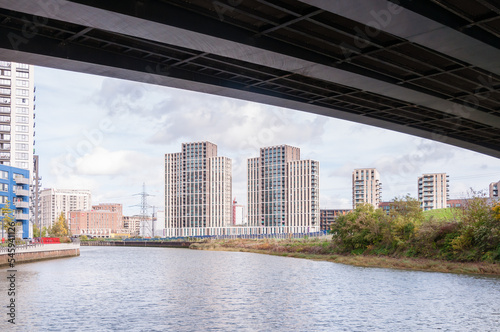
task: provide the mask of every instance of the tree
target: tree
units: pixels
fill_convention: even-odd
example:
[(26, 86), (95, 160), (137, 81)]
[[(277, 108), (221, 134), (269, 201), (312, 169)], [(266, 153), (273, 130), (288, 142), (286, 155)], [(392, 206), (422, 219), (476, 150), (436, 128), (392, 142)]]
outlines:
[(390, 215), (393, 217), (400, 216), (415, 223), (421, 223), (424, 219), (424, 215), (420, 203), (416, 198), (412, 198), (412, 197), (408, 195), (401, 198), (395, 198), (390, 204), (391, 209), (390, 210)]
[(33, 224), (33, 237), (36, 238), (40, 237), (40, 230), (36, 224)]
[[(15, 237), (15, 227), (11, 227), (12, 222), (15, 221), (10, 208), (10, 202), (6, 201), (1, 209), (2, 219), (3, 225), (3, 229), (6, 233), (4, 234), (8, 234), (8, 237)], [(14, 232), (12, 232), (12, 229), (14, 229)], [(15, 224), (17, 224), (16, 221)]]
[(63, 212), (62, 211), (57, 220), (53, 225), (53, 226), (49, 228), (49, 235), (52, 237), (57, 237), (70, 236), (70, 232)]

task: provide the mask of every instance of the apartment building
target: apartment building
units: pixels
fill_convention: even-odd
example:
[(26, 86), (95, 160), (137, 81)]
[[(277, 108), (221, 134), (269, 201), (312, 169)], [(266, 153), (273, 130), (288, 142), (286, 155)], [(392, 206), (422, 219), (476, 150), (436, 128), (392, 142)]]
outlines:
[(92, 206), (92, 210), (82, 211), (69, 211), (68, 226), (73, 235), (83, 235), (97, 237), (104, 237), (108, 238), (118, 233), (123, 235), (124, 231), (122, 208), (122, 204), (102, 204), (98, 205)]
[(248, 225), (252, 227), (259, 226), (269, 228), (271, 232), (291, 232), (289, 233), (319, 231), (319, 162), (312, 160), (300, 160), (300, 148), (284, 145), (260, 148), (260, 157), (250, 158), (247, 163), (248, 167)]
[(91, 192), (88, 190), (60, 189), (50, 188), (52, 189), (45, 189), (40, 192), (41, 226), (44, 227), (51, 227), (61, 213), (63, 213), (68, 220), (69, 215), (68, 213), (72, 211), (89, 211), (91, 208)]
[[(7, 203), (12, 213), (13, 222), (14, 221), (20, 224), (16, 226), (16, 238), (32, 238), (32, 229), (29, 223), (29, 188), (30, 174), (28, 170), (4, 165), (0, 165), (0, 208), (4, 207)], [(7, 238), (7, 233), (2, 227), (2, 238)]]
[[(34, 158), (35, 142), (34, 138), (35, 132), (35, 96), (34, 73), (34, 66), (25, 64), (7, 61), (0, 61), (0, 165), (5, 165), (27, 170), (34, 176)], [(31, 220), (26, 227), (30, 229), (30, 235), (32, 230), (31, 224), (34, 220)], [(33, 204), (35, 201), (32, 196), (29, 204)], [(31, 211), (36, 211), (35, 206), (30, 206)], [(28, 185), (32, 185), (32, 180), (30, 177)], [(29, 216), (30, 211), (26, 212)]]
[(139, 236), (140, 232), (141, 226), (142, 217), (138, 215), (133, 215), (135, 216), (123, 216), (123, 227), (127, 232), (131, 236)]
[(449, 194), (449, 176), (444, 173), (430, 173), (428, 174), (424, 174), (418, 178), (418, 199), (421, 203), (421, 206), (423, 210), (439, 209), (447, 207), (447, 202)]
[(339, 216), (344, 215), (345, 215), (353, 210), (347, 209), (321, 209), (320, 212), (320, 227), (321, 231), (329, 231), (331, 226), (336, 220)]
[(232, 211), (232, 160), (226, 157), (217, 156), (217, 147), (214, 143), (206, 142), (182, 143), (182, 152), (165, 154), (165, 226), (167, 234), (174, 236), (211, 235), (221, 234), (221, 230), (231, 225)]
[(355, 169), (352, 174), (352, 194), (353, 208), (355, 209), (358, 204), (367, 203), (372, 205), (376, 208), (378, 207), (381, 201), (382, 188), (382, 184), (380, 181), (380, 175), (378, 171), (374, 168), (367, 168), (363, 169)]
[(499, 195), (500, 181), (496, 182), (490, 183), (489, 188), (489, 197), (492, 198), (496, 198), (500, 197)]

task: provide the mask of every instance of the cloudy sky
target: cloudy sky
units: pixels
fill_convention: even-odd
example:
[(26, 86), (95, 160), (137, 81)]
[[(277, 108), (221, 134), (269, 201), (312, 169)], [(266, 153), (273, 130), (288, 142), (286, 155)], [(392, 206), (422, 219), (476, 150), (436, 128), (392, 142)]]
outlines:
[(244, 101), (140, 83), (40, 67), (35, 67), (36, 99), (36, 152), (40, 157), (43, 188), (80, 189), (91, 189), (93, 204), (111, 202), (123, 203), (125, 214), (139, 214), (140, 194), (144, 182), (150, 195), (148, 203), (159, 210), (163, 209), (164, 153), (180, 152), (182, 142), (209, 141), (218, 145), (218, 155), (233, 159), (233, 195), (240, 203), (246, 203), (246, 159), (258, 156), (260, 147), (285, 144), (301, 147), (301, 159), (314, 159), (320, 161), (320, 208), (351, 208), (351, 175), (354, 168), (375, 167), (380, 171), (383, 188), (383, 201), (408, 194), (417, 197), (417, 177), (424, 173), (445, 172), (450, 175), (450, 198), (465, 197), (469, 188), (487, 191), (489, 183), (500, 180), (500, 160), (452, 146), (373, 127), (301, 112)]

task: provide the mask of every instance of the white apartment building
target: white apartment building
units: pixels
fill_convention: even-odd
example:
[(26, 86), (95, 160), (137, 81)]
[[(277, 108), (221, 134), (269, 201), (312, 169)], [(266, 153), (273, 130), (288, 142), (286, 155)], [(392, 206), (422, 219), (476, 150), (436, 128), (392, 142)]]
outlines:
[(380, 181), (380, 175), (378, 171), (374, 168), (367, 168), (363, 169), (355, 169), (352, 174), (352, 194), (353, 208), (355, 209), (357, 205), (364, 203), (372, 204), (377, 209), (381, 201), (382, 185)]
[(447, 201), (449, 194), (449, 181), (448, 176), (444, 173), (433, 173), (429, 174), (424, 174), (418, 178), (418, 199), (421, 203), (421, 206), (423, 210), (439, 209), (447, 207)]
[(4, 61), (0, 61), (0, 164), (8, 165), (29, 170), (31, 175), (33, 167), (34, 131), (35, 87), (34, 84), (34, 67), (30, 65)]
[(209, 142), (195, 142), (193, 143), (182, 143), (182, 153), (171, 153), (165, 155), (165, 226), (167, 236), (219, 235), (223, 233), (223, 229), (231, 225), (232, 209), (232, 164), (231, 159), (217, 156), (217, 146)]
[[(300, 160), (300, 148), (285, 145), (260, 148), (260, 157), (248, 159), (248, 227), (260, 227), (264, 233), (294, 233), (319, 231), (319, 162), (311, 160)], [(253, 228), (252, 232), (257, 231)]]
[[(33, 159), (35, 142), (34, 138), (35, 132), (35, 96), (34, 73), (34, 66), (26, 64), (17, 63), (8, 61), (0, 61), (0, 164), (6, 165), (28, 170), (30, 171), (29, 182), (30, 187), (32, 186), (33, 168), (34, 163)], [(32, 226), (33, 218), (30, 217), (29, 228), (29, 237), (32, 237)], [(33, 200), (30, 196), (30, 212), (33, 212)]]
[(141, 223), (142, 217), (138, 215), (134, 215), (136, 216), (123, 216), (123, 226), (131, 236), (136, 236), (140, 235)]
[(60, 189), (45, 189), (40, 192), (41, 223), (41, 227), (50, 227), (57, 219), (61, 213), (64, 213), (67, 219), (69, 218), (69, 212), (74, 211), (87, 211), (91, 210), (91, 192), (88, 190)]
[(320, 215), (319, 204), (319, 162), (311, 160), (296, 160), (289, 163), (288, 172), (288, 187), (289, 194), (288, 209), (288, 225), (293, 228), (304, 228), (306, 232), (311, 231), (306, 228), (319, 226)]

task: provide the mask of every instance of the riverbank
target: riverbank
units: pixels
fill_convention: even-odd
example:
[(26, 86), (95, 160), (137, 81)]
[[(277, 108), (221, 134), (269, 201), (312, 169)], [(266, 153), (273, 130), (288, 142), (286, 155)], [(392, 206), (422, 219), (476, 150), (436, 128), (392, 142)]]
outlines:
[(159, 247), (180, 248), (189, 248), (193, 244), (198, 242), (188, 241), (116, 241), (104, 240), (102, 241), (82, 241), (79, 243), (83, 246), (118, 246), (141, 247)]
[(360, 255), (344, 255), (332, 253), (331, 240), (318, 240), (314, 239), (294, 240), (278, 240), (268, 239), (262, 240), (232, 239), (230, 240), (210, 240), (204, 243), (191, 244), (190, 248), (200, 250), (227, 251), (248, 252), (282, 256), (327, 261), (344, 264), (363, 267), (373, 267), (436, 272), (466, 274), (475, 274), (500, 276), (500, 264), (480, 262), (456, 262), (418, 258), (398, 258), (386, 256)]
[[(4, 250), (0, 251), (0, 267), (10, 266), (12, 262), (14, 265), (39, 261), (43, 260), (63, 258), (80, 256), (80, 245), (72, 243), (62, 243), (60, 244), (48, 244), (33, 246), (21, 246), (16, 248), (15, 252), (8, 252), (4, 247)], [(8, 261), (13, 258), (15, 261)]]

